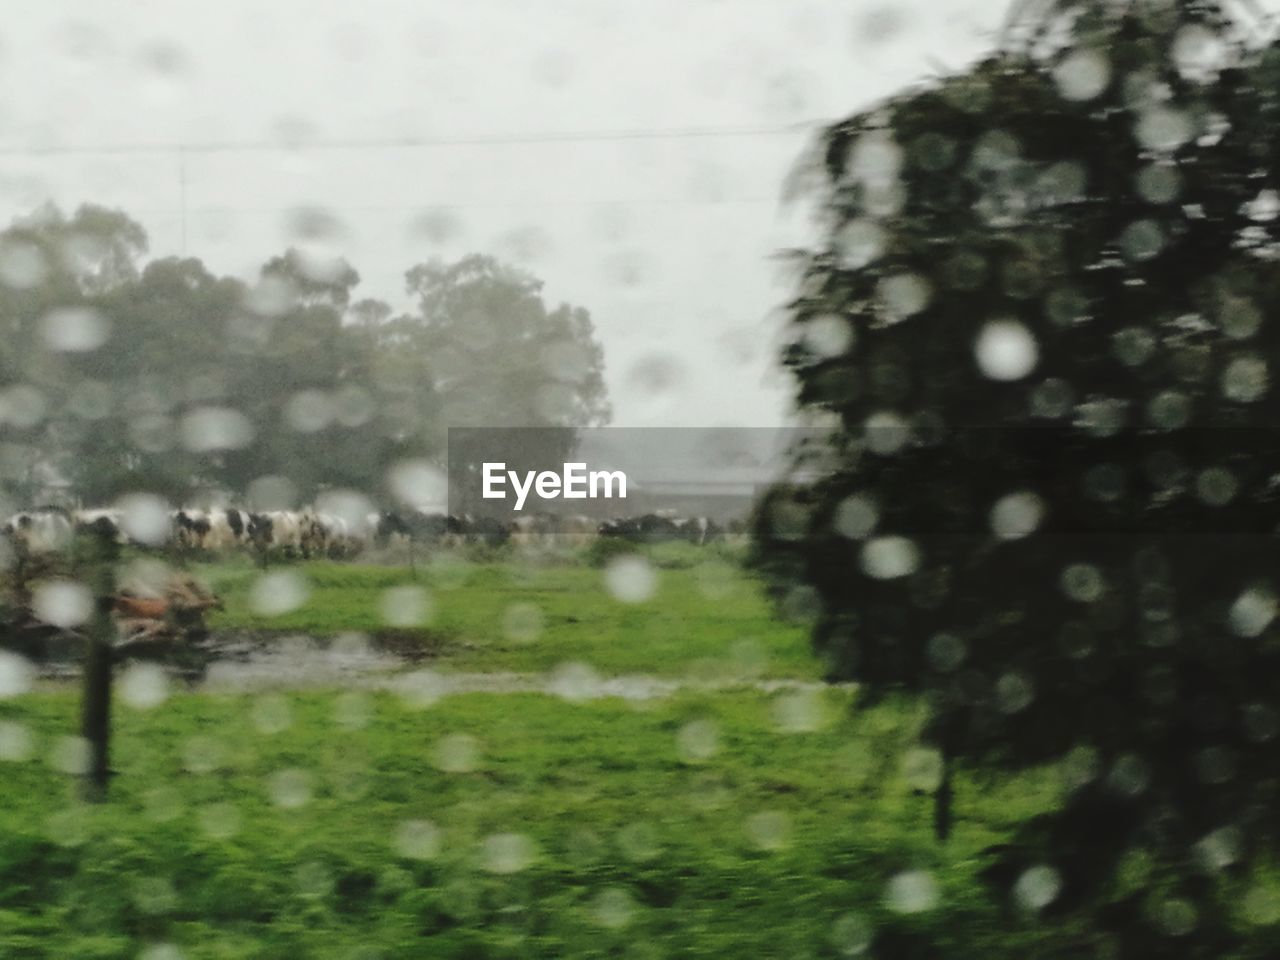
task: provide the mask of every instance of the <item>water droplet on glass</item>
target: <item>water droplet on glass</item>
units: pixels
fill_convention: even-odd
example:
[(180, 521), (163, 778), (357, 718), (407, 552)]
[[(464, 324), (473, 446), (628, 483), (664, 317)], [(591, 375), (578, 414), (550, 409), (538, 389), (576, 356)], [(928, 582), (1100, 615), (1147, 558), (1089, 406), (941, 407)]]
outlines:
[(0, 650), (0, 699), (10, 698), (26, 694), (32, 689), (37, 675), (35, 666), (23, 656), (9, 651)]
[(260, 575), (253, 584), (250, 590), (249, 603), (252, 610), (261, 616), (280, 616), (300, 608), (308, 600), (310, 588), (305, 578), (298, 572), (283, 570)]
[(409, 820), (400, 823), (397, 827), (393, 839), (393, 847), (399, 856), (413, 860), (431, 860), (439, 855), (442, 845), (442, 834), (436, 824), (428, 820)]
[(1024, 910), (1031, 912), (1037, 912), (1045, 908), (1056, 899), (1061, 889), (1061, 879), (1058, 871), (1048, 865), (1039, 865), (1027, 869), (1019, 877), (1014, 886), (1013, 895), (1016, 903)]
[(984, 375), (993, 380), (1008, 381), (1020, 379), (1028, 375), (1038, 363), (1039, 354), (1037, 342), (1031, 332), (1019, 322), (1007, 321), (990, 321), (981, 330), (975, 342), (975, 354), (979, 368)]
[(436, 765), (440, 770), (450, 773), (464, 773), (473, 771), (478, 767), (480, 753), (479, 742), (473, 737), (466, 734), (451, 734), (441, 739), (436, 745), (435, 754)]
[(1083, 603), (1093, 603), (1101, 597), (1106, 586), (1101, 573), (1094, 565), (1083, 563), (1067, 565), (1062, 574), (1060, 584), (1065, 595), (1072, 600)]
[(620, 930), (629, 925), (634, 917), (636, 906), (634, 899), (626, 889), (614, 886), (601, 891), (594, 899), (591, 906), (591, 914), (597, 924), (611, 930)]
[(520, 833), (501, 833), (487, 836), (482, 843), (481, 858), (482, 867), (488, 872), (501, 875), (515, 874), (528, 868), (532, 863), (536, 855), (536, 849), (531, 839)]
[(1008, 540), (1019, 539), (1029, 535), (1035, 531), (1043, 518), (1044, 510), (1044, 502), (1039, 496), (1029, 491), (1020, 491), (1003, 496), (993, 507), (990, 516), (990, 522), (993, 533), (1000, 539)]
[(69, 775), (82, 776), (89, 771), (91, 759), (91, 750), (89, 742), (81, 736), (62, 736), (55, 741), (50, 755), (50, 762), (54, 769)]
[(719, 744), (717, 727), (713, 721), (706, 719), (692, 721), (683, 726), (677, 736), (677, 751), (683, 762), (691, 764), (701, 763), (710, 759), (716, 753)]
[(814, 356), (823, 359), (830, 359), (844, 355), (851, 349), (855, 340), (854, 328), (846, 318), (838, 314), (819, 314), (805, 321), (802, 338), (805, 349)]
[(944, 764), (941, 752), (933, 747), (914, 747), (903, 755), (901, 763), (901, 774), (907, 785), (913, 789), (933, 793), (941, 785), (944, 773)]
[(24, 725), (15, 721), (0, 721), (0, 762), (24, 762), (33, 756), (35, 751), (35, 740), (29, 729)]
[(135, 709), (149, 710), (163, 703), (169, 697), (169, 684), (167, 675), (162, 667), (156, 664), (137, 663), (129, 666), (120, 677), (120, 695), (124, 702)]
[(379, 608), (382, 620), (391, 626), (404, 628), (422, 626), (431, 620), (433, 612), (433, 604), (427, 591), (423, 588), (410, 585), (389, 588), (382, 593), (379, 603)]
[(67, 580), (49, 580), (36, 587), (32, 595), (32, 608), (36, 617), (43, 622), (63, 628), (77, 627), (87, 622), (93, 611), (93, 597), (88, 588), (79, 582)]
[(1280, 609), (1276, 596), (1271, 590), (1259, 587), (1253, 587), (1244, 591), (1231, 606), (1228, 619), (1231, 629), (1237, 636), (1252, 638), (1260, 636), (1272, 622)]
[(63, 352), (89, 352), (105, 344), (109, 334), (109, 325), (105, 317), (93, 309), (85, 307), (69, 307), (52, 310), (43, 317), (41, 331), (44, 342), (52, 350)]
[(268, 779), (268, 791), (273, 803), (284, 809), (296, 809), (306, 805), (312, 797), (312, 777), (307, 771), (295, 768), (277, 771)]
[(913, 540), (899, 536), (883, 536), (868, 541), (862, 548), (860, 560), (863, 572), (872, 579), (887, 580), (910, 576), (918, 570), (922, 562), (922, 556), (919, 548)]
[(1110, 62), (1101, 51), (1092, 49), (1079, 49), (1071, 52), (1053, 67), (1052, 74), (1061, 96), (1067, 100), (1081, 102), (1094, 99), (1104, 92), (1110, 83), (1111, 73)]
[(204, 834), (212, 839), (219, 840), (226, 840), (236, 835), (241, 829), (242, 817), (239, 809), (235, 804), (227, 802), (218, 802), (203, 807), (196, 814), (197, 823)]
[(913, 870), (900, 873), (891, 879), (886, 892), (886, 906), (895, 913), (910, 914), (925, 912), (936, 907), (940, 899), (940, 891), (932, 874), (923, 870)]
[(621, 602), (634, 604), (647, 601), (654, 595), (657, 585), (657, 574), (648, 561), (641, 557), (631, 555), (618, 557), (608, 564), (604, 576), (606, 588), (613, 597)]

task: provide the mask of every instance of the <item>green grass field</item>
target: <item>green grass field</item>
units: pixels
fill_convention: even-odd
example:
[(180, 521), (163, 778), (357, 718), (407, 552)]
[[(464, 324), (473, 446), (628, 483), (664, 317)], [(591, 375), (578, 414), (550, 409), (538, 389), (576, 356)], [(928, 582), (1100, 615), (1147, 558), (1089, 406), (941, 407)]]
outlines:
[(211, 627), (274, 630), (329, 636), (346, 631), (377, 633), (390, 629), (379, 605), (389, 589), (414, 585), (426, 589), (431, 613), (422, 630), (400, 630), (436, 657), (441, 669), (500, 671), (545, 671), (567, 662), (584, 662), (605, 675), (640, 673), (674, 677), (756, 676), (819, 679), (823, 670), (811, 651), (804, 627), (778, 623), (758, 584), (742, 575), (730, 555), (681, 545), (667, 545), (676, 548), (654, 551), (651, 565), (656, 581), (652, 597), (640, 603), (621, 602), (606, 590), (606, 571), (567, 560), (477, 563), (456, 554), (443, 554), (414, 573), (407, 567), (315, 562), (287, 568), (304, 579), (310, 594), (301, 607), (272, 617), (254, 611), (251, 590), (262, 574), (246, 560), (196, 567), (225, 599), (226, 609), (210, 619)]
[(795, 693), (690, 695), (639, 707), (615, 700), (574, 704), (539, 695), (449, 697), (427, 710), (413, 710), (390, 694), (178, 695), (146, 713), (122, 707), (117, 726), (116, 778), (110, 804), (91, 808), (76, 803), (73, 780), (48, 761), (67, 752), (61, 738), (75, 728), (76, 700), (67, 693), (32, 694), (0, 705), (0, 723), (17, 724), (29, 735), (30, 759), (4, 763), (0, 845), (0, 955), (7, 957), (135, 957), (150, 945), (176, 945), (189, 958), (539, 956), (853, 956), (874, 931), (950, 945), (947, 956), (1019, 956), (1037, 925), (1004, 921), (971, 876), (979, 851), (1052, 797), (1055, 782), (1046, 773), (997, 792), (961, 782), (959, 831), (944, 849), (931, 838), (928, 798), (902, 778), (902, 762), (917, 733), (912, 711), (898, 705), (851, 716), (848, 693), (832, 691), (798, 706)]
[[(250, 958), (589, 957), (1020, 958), (1046, 956), (1089, 939), (1081, 930), (1016, 909), (980, 884), (985, 849), (1056, 800), (1059, 776), (1050, 768), (1004, 779), (957, 774), (954, 834), (944, 846), (932, 837), (932, 755), (917, 746), (922, 711), (908, 700), (857, 709), (853, 689), (808, 686), (768, 693), (747, 684), (720, 690), (694, 684), (663, 700), (567, 699), (541, 694), (455, 693), (429, 703), (358, 689), (286, 689), (272, 692), (193, 692), (177, 684), (150, 710), (117, 702), (111, 800), (91, 807), (78, 801), (78, 695), (73, 685), (46, 684), (0, 700), (0, 958)], [(801, 626), (778, 623), (757, 585), (723, 551), (654, 551), (654, 593), (641, 603), (622, 602), (602, 569), (568, 558), (438, 558), (420, 568), (318, 562), (272, 571), (305, 580), (307, 599), (283, 614), (264, 611), (258, 570), (245, 560), (195, 566), (227, 600), (214, 629), (326, 636), (395, 629), (401, 642), (419, 645), (437, 671), (545, 671), (576, 661), (605, 676), (636, 673), (688, 679), (817, 678), (822, 674)], [(387, 590), (424, 587), (430, 613), (422, 627), (387, 624)]]

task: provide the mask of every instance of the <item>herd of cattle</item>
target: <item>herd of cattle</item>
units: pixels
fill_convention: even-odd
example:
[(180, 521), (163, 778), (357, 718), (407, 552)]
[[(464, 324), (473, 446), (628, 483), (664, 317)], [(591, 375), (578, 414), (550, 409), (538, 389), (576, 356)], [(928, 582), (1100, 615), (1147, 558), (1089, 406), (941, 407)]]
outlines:
[(20, 554), (50, 553), (64, 548), (77, 532), (94, 532), (120, 543), (170, 547), (178, 550), (221, 553), (244, 549), (260, 556), (352, 558), (371, 548), (399, 545), (456, 546), (467, 544), (501, 545), (508, 542), (530, 546), (545, 544), (586, 545), (599, 536), (637, 543), (685, 541), (701, 545), (723, 539), (728, 530), (705, 517), (685, 518), (662, 512), (601, 523), (586, 517), (536, 514), (505, 522), (494, 518), (413, 511), (370, 513), (357, 521), (313, 510), (254, 512), (236, 509), (180, 509), (169, 512), (167, 526), (148, 523), (145, 538), (139, 539), (137, 527), (123, 511), (112, 509), (67, 510), (49, 508), (16, 513), (5, 522), (1, 531), (13, 549)]

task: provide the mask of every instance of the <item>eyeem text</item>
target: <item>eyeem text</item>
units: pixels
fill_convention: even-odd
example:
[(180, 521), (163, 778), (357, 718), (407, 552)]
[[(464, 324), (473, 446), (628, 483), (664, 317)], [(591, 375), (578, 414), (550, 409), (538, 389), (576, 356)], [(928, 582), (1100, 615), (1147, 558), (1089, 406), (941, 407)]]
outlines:
[(507, 499), (505, 487), (508, 480), (516, 495), (514, 510), (520, 511), (532, 489), (542, 499), (610, 499), (616, 496), (625, 500), (627, 480), (624, 471), (587, 471), (585, 463), (564, 463), (561, 474), (551, 471), (527, 471), (522, 479), (516, 471), (506, 471), (506, 462), (484, 462), (483, 467), (483, 481), (482, 498), (487, 499)]

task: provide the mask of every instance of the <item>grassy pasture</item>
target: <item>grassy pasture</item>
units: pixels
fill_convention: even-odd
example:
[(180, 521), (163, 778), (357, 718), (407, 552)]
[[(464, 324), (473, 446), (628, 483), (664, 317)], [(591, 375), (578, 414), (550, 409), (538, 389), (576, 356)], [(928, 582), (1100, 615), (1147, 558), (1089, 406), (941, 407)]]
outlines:
[(286, 568), (304, 579), (310, 595), (298, 609), (272, 617), (254, 611), (252, 590), (262, 573), (245, 558), (195, 567), (224, 598), (227, 608), (210, 619), (210, 627), (284, 631), (329, 636), (349, 630), (375, 634), (390, 629), (380, 605), (388, 590), (415, 585), (426, 589), (431, 611), (423, 630), (397, 630), (408, 640), (416, 636), (443, 669), (499, 671), (545, 671), (567, 662), (584, 662), (605, 675), (641, 673), (672, 677), (750, 676), (816, 679), (822, 674), (803, 627), (778, 623), (758, 584), (740, 573), (731, 553), (673, 543), (649, 551), (648, 559), (656, 581), (652, 598), (640, 603), (622, 603), (607, 590), (608, 569), (579, 563), (573, 554), (521, 559), (518, 553), (501, 562), (476, 562), (463, 553), (438, 553), (413, 572), (407, 567), (316, 561)]
[[(69, 685), (50, 685), (0, 700), (0, 958), (244, 958), (593, 957), (1018, 958), (1062, 955), (1092, 941), (1088, 932), (996, 900), (978, 880), (985, 850), (1056, 799), (1059, 777), (1051, 768), (1005, 779), (958, 773), (955, 833), (945, 846), (932, 839), (929, 756), (917, 750), (920, 707), (904, 700), (856, 710), (851, 689), (687, 689), (667, 699), (573, 701), (542, 694), (453, 694), (426, 705), (386, 692), (335, 689), (214, 693), (170, 687), (167, 699), (147, 710), (118, 702), (111, 802), (91, 808), (76, 800), (78, 696)], [(625, 603), (612, 594), (606, 569), (575, 555), (439, 554), (418, 567), (314, 561), (269, 571), (304, 578), (308, 597), (290, 612), (268, 616), (253, 599), (263, 573), (244, 557), (194, 564), (227, 600), (213, 628), (318, 635), (387, 631), (386, 592), (408, 586), (426, 589), (431, 613), (422, 627), (395, 627), (404, 643), (419, 644), (437, 671), (546, 671), (569, 662), (587, 663), (603, 676), (638, 673), (688, 679), (813, 679), (822, 675), (802, 627), (777, 622), (756, 583), (738, 570), (731, 552), (677, 547), (647, 551), (656, 589), (643, 603)], [(1280, 904), (1280, 883), (1269, 866), (1221, 895), (1249, 905), (1241, 890), (1259, 878)], [(1138, 856), (1132, 882), (1148, 882)], [(511, 610), (518, 609), (525, 628), (512, 630)]]
[[(905, 944), (925, 935), (956, 949), (947, 956), (1016, 956), (1039, 928), (1029, 920), (1007, 924), (971, 876), (980, 848), (1001, 838), (1013, 820), (1043, 807), (1055, 788), (1051, 775), (1028, 777), (1002, 789), (961, 780), (959, 832), (944, 849), (930, 838), (928, 798), (903, 779), (902, 763), (915, 739), (917, 716), (901, 704), (851, 715), (847, 691), (809, 695), (742, 692), (684, 696), (636, 706), (615, 699), (578, 704), (539, 695), (458, 695), (417, 711), (390, 694), (319, 693), (222, 696), (183, 693), (148, 711), (121, 709), (113, 800), (99, 809), (76, 804), (72, 780), (48, 761), (67, 753), (61, 738), (75, 726), (76, 699), (68, 693), (38, 693), (0, 704), (0, 723), (19, 724), (29, 737), (30, 758), (5, 763), (0, 839), (0, 955), (7, 958), (134, 957), (155, 944), (174, 945), (188, 958), (803, 956), (852, 956), (870, 931), (890, 931)], [(908, 914), (917, 880), (937, 907)]]

